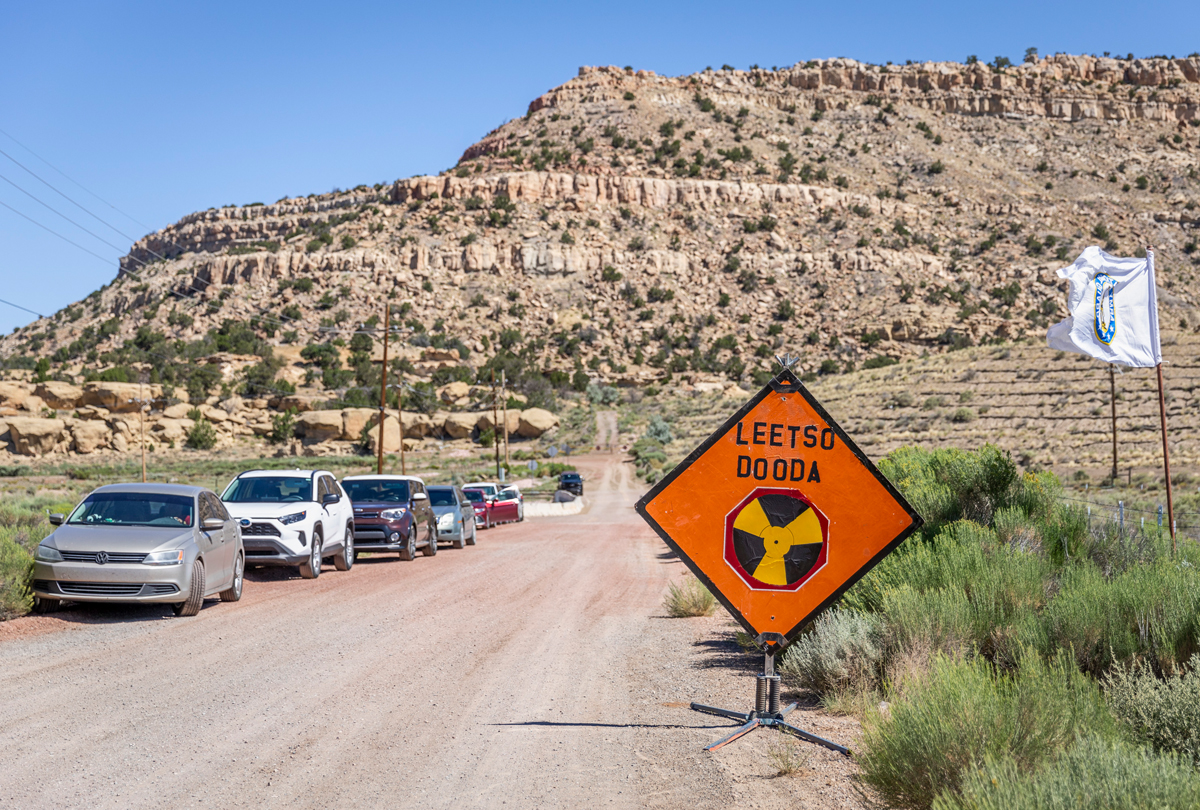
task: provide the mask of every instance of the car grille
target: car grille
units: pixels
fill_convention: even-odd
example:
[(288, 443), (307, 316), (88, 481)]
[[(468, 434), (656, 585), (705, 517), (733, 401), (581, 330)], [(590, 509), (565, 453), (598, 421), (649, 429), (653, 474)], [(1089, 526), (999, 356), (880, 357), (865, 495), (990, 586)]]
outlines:
[(356, 528), (354, 533), (356, 541), (361, 540), (377, 540), (382, 541), (386, 539), (386, 533), (381, 530)]
[(34, 590), (45, 592), (49, 592), (51, 589), (51, 582), (46, 580), (33, 580), (32, 586)]
[(248, 526), (241, 526), (241, 532), (243, 536), (270, 536), (281, 537), (281, 532), (275, 525), (267, 523), (252, 523)]
[(278, 554), (277, 550), (269, 547), (259, 548), (246, 547), (244, 550), (247, 557), (261, 557), (275, 556)]
[[(110, 564), (127, 563), (141, 563), (147, 555), (143, 553), (106, 552), (107, 556), (106, 563)], [(97, 552), (60, 551), (64, 561), (97, 563)]]
[(59, 581), (59, 587), (62, 593), (69, 595), (128, 596), (138, 596), (144, 587), (142, 583), (96, 583)]
[(377, 518), (379, 514), (379, 510), (367, 510), (355, 509), (355, 518)]
[(178, 586), (172, 583), (159, 583), (155, 584), (150, 584), (147, 586), (152, 594), (159, 595), (174, 593), (178, 592), (179, 590)]

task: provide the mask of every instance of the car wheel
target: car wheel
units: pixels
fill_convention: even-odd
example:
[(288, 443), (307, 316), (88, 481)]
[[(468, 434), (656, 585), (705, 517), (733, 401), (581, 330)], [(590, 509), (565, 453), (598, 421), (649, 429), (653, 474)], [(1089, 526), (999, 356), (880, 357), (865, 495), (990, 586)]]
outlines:
[(172, 606), (176, 616), (195, 616), (202, 607), (205, 589), (205, 570), (202, 562), (198, 559), (193, 561), (188, 598), (183, 602), (177, 603)]
[(465, 520), (460, 525), (459, 537), (453, 541), (452, 544), (455, 549), (461, 549), (465, 547), (466, 543), (466, 539)]
[(244, 580), (244, 556), (239, 554), (235, 563), (233, 583), (232, 581), (230, 588), (220, 593), (220, 599), (224, 602), (235, 602), (239, 601), (242, 595)]
[(416, 556), (416, 535), (417, 533), (415, 523), (413, 523), (408, 534), (405, 547), (399, 550), (399, 555), (401, 560), (406, 561), (413, 561)]
[(314, 579), (319, 577), (322, 564), (321, 548), (323, 537), (318, 533), (314, 532), (312, 539), (312, 543), (308, 560), (299, 566), (300, 573), (303, 578)]
[(34, 596), (32, 609), (35, 614), (47, 614), (55, 612), (59, 610), (63, 600), (54, 599), (50, 599)]
[(437, 555), (438, 547), (437, 531), (436, 524), (431, 523), (429, 526), (428, 543), (423, 550), (423, 556), (430, 557)]
[(347, 525), (345, 532), (345, 537), (342, 550), (334, 557), (335, 568), (340, 571), (346, 571), (350, 570), (354, 563), (355, 558), (353, 526)]

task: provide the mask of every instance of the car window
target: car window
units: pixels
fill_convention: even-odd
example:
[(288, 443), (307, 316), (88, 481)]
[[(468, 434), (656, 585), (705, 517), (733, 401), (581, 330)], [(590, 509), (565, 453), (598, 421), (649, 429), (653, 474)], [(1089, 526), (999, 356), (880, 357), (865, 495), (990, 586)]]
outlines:
[(437, 487), (429, 489), (430, 505), (435, 506), (453, 506), (457, 504), (457, 498), (453, 489)]
[(93, 525), (158, 526), (193, 526), (194, 500), (191, 496), (130, 492), (91, 493), (70, 516), (67, 523)]
[(409, 481), (405, 480), (385, 479), (358, 479), (343, 482), (350, 501), (357, 502), (404, 503), (409, 502)]
[(231, 517), (221, 500), (214, 494), (205, 493), (205, 497), (209, 502), (215, 515), (223, 520), (231, 520)]
[(199, 520), (202, 526), (204, 521), (216, 517), (212, 509), (211, 505), (207, 500), (202, 493), (198, 499), (199, 503)]
[(327, 479), (323, 476), (317, 476), (317, 484), (316, 490), (317, 494), (316, 499), (319, 503), (328, 492)]
[(312, 501), (313, 483), (311, 479), (294, 476), (282, 476), (252, 476), (235, 479), (224, 493), (223, 500), (230, 503), (279, 502), (301, 502)]
[(468, 501), (474, 503), (483, 503), (485, 499), (483, 494), (481, 491), (474, 489), (467, 489), (463, 491), (464, 498)]

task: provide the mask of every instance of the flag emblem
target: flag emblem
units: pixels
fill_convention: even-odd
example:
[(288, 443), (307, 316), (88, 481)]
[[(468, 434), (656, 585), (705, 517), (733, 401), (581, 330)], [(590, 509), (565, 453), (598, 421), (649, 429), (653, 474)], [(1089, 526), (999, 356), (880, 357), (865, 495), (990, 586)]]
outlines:
[(797, 491), (759, 489), (729, 515), (726, 543), (727, 547), (726, 560), (751, 588), (785, 589), (795, 590), (825, 563), (828, 521)]
[(1113, 278), (1105, 273), (1099, 273), (1095, 279), (1095, 302), (1094, 323), (1097, 339), (1106, 345), (1110, 345), (1115, 335), (1116, 327), (1116, 320), (1115, 297), (1116, 282)]

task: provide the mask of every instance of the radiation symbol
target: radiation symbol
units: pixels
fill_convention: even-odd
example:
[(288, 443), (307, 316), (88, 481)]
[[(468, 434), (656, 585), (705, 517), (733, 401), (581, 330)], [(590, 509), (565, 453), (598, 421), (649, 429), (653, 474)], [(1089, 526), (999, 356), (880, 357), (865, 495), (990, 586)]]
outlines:
[(727, 517), (725, 561), (754, 589), (795, 590), (826, 562), (828, 522), (799, 492), (788, 490), (772, 490), (758, 489)]

